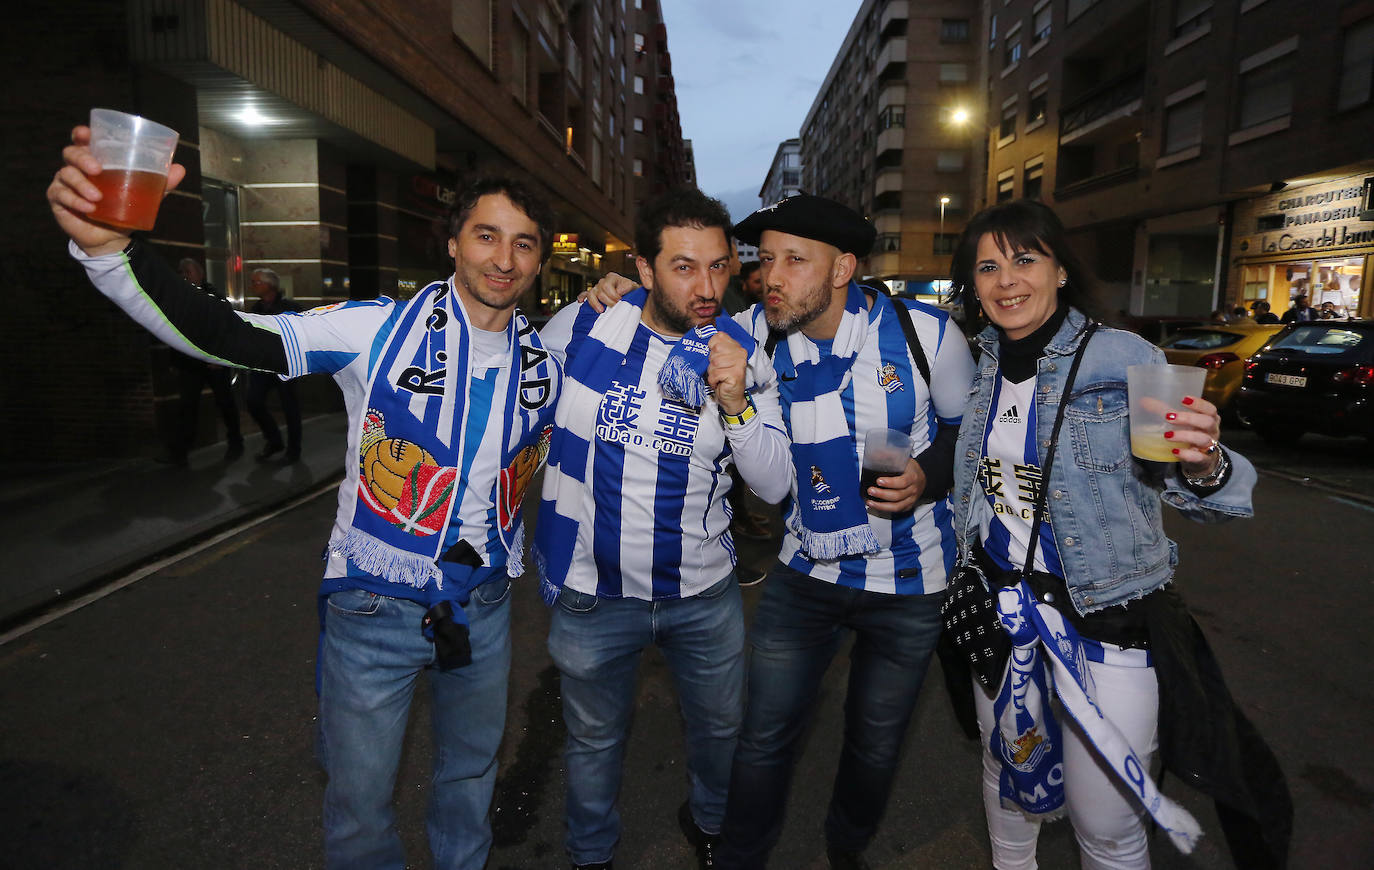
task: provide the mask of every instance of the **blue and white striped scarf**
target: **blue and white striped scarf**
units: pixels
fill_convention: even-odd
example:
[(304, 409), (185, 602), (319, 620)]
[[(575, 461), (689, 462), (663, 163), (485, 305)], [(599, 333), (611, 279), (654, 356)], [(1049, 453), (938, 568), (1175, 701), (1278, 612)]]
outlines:
[[(780, 376), (780, 391), (787, 411), (796, 483), (797, 511), (792, 513), (792, 530), (811, 559), (824, 560), (877, 552), (882, 546), (870, 525), (861, 490), (856, 438), (844, 406), (843, 395), (853, 376), (853, 367), (869, 330), (869, 313), (862, 288), (851, 279), (845, 306), (829, 355), (822, 355), (816, 345), (795, 329), (776, 350), (774, 364), (779, 373), (792, 366), (796, 377)], [(876, 294), (875, 307), (892, 305), (884, 294)], [(884, 320), (896, 327), (896, 312), (886, 310)]]
[(1025, 579), (1016, 586), (1003, 587), (998, 594), (998, 609), (1002, 624), (1012, 638), (1013, 647), (1008, 673), (994, 702), (994, 727), (989, 738), (989, 751), (1002, 762), (1001, 795), (1004, 806), (1020, 809), (1032, 817), (1053, 818), (1063, 814), (1063, 755), (1058, 722), (1046, 709), (1051, 683), (1064, 708), (1078, 723), (1098, 753), (1182, 852), (1191, 853), (1202, 834), (1201, 827), (1188, 811), (1160, 793), (1149, 772), (1119, 730), (1097, 706), (1085, 645), (1075, 630), (1054, 607), (1038, 602)]
[[(432, 598), (446, 598), (440, 562), (448, 529), (467, 488), (462, 460), (468, 449), (468, 384), (473, 362), (470, 325), (450, 281), (431, 284), (405, 304), (384, 344), (376, 348), (358, 453), (357, 498), (351, 524), (344, 536), (330, 546), (367, 572), (392, 583), (429, 591)], [(538, 463), (539, 438), (550, 416), (559, 385), (558, 367), (523, 314), (516, 310), (506, 330), (513, 354), (504, 392), (492, 410), (500, 414), (501, 469), (488, 496), (497, 507), (499, 536), (507, 555), (507, 573), (513, 577), (522, 574), (523, 522), (519, 507), (524, 488)]]

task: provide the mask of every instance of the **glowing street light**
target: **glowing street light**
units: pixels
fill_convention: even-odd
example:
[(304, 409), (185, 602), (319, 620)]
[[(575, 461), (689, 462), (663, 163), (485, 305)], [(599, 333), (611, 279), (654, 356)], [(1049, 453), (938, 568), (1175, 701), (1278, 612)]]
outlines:
[(965, 108), (959, 107), (953, 110), (949, 116), (952, 123), (959, 125), (966, 123), (970, 117), (969, 113)]
[(941, 246), (944, 247), (945, 209), (951, 200), (949, 196), (941, 196), (939, 200), (940, 210), (940, 219), (939, 229)]

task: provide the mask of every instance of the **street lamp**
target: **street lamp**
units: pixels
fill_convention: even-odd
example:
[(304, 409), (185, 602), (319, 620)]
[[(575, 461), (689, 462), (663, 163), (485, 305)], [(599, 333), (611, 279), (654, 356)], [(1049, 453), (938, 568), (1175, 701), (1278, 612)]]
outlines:
[(949, 196), (941, 196), (939, 200), (940, 209), (939, 226), (939, 235), (941, 247), (944, 247), (944, 239), (945, 211), (946, 207), (951, 201)]

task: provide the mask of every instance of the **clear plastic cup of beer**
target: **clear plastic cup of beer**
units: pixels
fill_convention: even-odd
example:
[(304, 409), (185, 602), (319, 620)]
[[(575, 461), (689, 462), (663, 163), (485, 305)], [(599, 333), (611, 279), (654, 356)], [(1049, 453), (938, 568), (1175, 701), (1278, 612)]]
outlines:
[(137, 230), (152, 230), (166, 187), (167, 177), (179, 137), (179, 132), (142, 117), (108, 109), (94, 108), (90, 112), (91, 150), (103, 170), (89, 180), (102, 192), (102, 198), (89, 216), (91, 220), (119, 227)]
[(1166, 438), (1165, 432), (1174, 428), (1174, 424), (1165, 418), (1168, 413), (1186, 411), (1181, 401), (1187, 396), (1200, 397), (1205, 386), (1206, 370), (1200, 367), (1165, 364), (1140, 364), (1127, 367), (1128, 406), (1131, 452), (1139, 458), (1158, 462), (1176, 462), (1180, 460), (1173, 452), (1176, 443)]

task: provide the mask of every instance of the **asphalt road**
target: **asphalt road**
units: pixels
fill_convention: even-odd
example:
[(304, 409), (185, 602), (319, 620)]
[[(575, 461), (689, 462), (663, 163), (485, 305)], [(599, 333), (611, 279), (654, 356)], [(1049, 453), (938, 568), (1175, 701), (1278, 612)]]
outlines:
[[(0, 816), (5, 824), (2, 868), (305, 868), (321, 866), (319, 806), (324, 778), (313, 760), (313, 680), (319, 550), (333, 514), (333, 498), (323, 497), (0, 647)], [(1374, 729), (1374, 662), (1364, 653), (1372, 581), (1365, 533), (1374, 507), (1302, 480), (1319, 466), (1357, 492), (1368, 492), (1371, 466), (1364, 443), (1306, 440), (1274, 461), (1289, 478), (1266, 475), (1256, 493), (1257, 519), (1215, 526), (1168, 522), (1183, 555), (1178, 581), (1224, 664), (1233, 692), (1275, 748), (1287, 773), (1297, 809), (1292, 868), (1374, 867), (1374, 757), (1361, 749)], [(495, 808), (494, 868), (562, 868), (562, 729), (556, 676), (543, 645), (548, 619), (531, 578), (514, 587), (515, 664)], [(958, 735), (936, 671), (932, 670), (912, 730), (886, 823), (867, 855), (876, 868), (982, 868), (990, 865), (979, 797), (977, 747)], [(625, 824), (617, 866), (668, 870), (694, 866), (674, 818), (686, 790), (675, 698), (662, 658), (652, 652), (644, 661), (621, 801)], [(784, 835), (773, 868), (825, 868), (822, 823), (838, 750), (845, 661), (840, 657), (831, 670), (795, 781)], [(422, 829), (429, 757), (427, 696), (422, 681), (412, 710), (411, 733), (396, 791), (402, 833), (415, 867), (429, 867)], [(1164, 787), (1198, 816), (1208, 834), (1195, 854), (1184, 857), (1158, 837), (1152, 847), (1155, 868), (1218, 868), (1231, 866), (1211, 807), (1173, 780)], [(1044, 828), (1039, 855), (1044, 868), (1077, 867), (1070, 829), (1060, 824)], [(750, 559), (767, 559), (767, 545), (749, 545)], [(744, 592), (751, 607), (763, 587)]]

